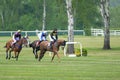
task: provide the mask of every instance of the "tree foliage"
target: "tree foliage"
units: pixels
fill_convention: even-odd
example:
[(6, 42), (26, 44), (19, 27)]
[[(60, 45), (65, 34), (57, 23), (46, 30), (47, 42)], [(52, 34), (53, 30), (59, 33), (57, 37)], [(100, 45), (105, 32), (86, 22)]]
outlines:
[(120, 11), (120, 0), (110, 0), (110, 28), (113, 29), (120, 29), (120, 25), (119, 20), (120, 22), (120, 15), (119, 17)]
[[(0, 31), (7, 30), (15, 30), (19, 29), (26, 30), (35, 30), (37, 29), (42, 30), (43, 8), (43, 0), (0, 0)], [(87, 30), (91, 28), (91, 27), (95, 27), (100, 28), (103, 26), (101, 16), (98, 8), (99, 6), (99, 0), (72, 0), (73, 7), (74, 23), (74, 29), (82, 29)], [(65, 0), (46, 0), (46, 28), (44, 29), (50, 30), (57, 27), (59, 29), (64, 30), (62, 29), (67, 29), (67, 25), (68, 25), (67, 21), (67, 17)], [(110, 13), (112, 19), (111, 20), (111, 25), (115, 27), (116, 27), (120, 26), (120, 23), (118, 22), (120, 18), (118, 16), (120, 15), (118, 14), (120, 10), (119, 11), (119, 6), (115, 6), (117, 5), (112, 2), (117, 1), (119, 2), (119, 0), (111, 0), (112, 7), (109, 9), (111, 10)]]

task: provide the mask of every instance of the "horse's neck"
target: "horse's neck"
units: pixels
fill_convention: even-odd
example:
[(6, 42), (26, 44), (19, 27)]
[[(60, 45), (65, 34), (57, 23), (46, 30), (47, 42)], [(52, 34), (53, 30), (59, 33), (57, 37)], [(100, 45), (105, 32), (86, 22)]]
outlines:
[(58, 40), (56, 43), (55, 41), (55, 46), (59, 48), (61, 44), (60, 40), (59, 42)]
[(58, 40), (58, 45), (61, 46), (65, 46), (66, 44), (67, 43), (63, 40)]
[(57, 48), (59, 51), (59, 47), (62, 45), (62, 41), (59, 40), (54, 43), (54, 47), (58, 47)]
[(58, 47), (59, 46), (63, 43), (62, 42), (58, 40), (57, 43)]
[(23, 43), (23, 39), (20, 39), (18, 42), (18, 44), (22, 45)]

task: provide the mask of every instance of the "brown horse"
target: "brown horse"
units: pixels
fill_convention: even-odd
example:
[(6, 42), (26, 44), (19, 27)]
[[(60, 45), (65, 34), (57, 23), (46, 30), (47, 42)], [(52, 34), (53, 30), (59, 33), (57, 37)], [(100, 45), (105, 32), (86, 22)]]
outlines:
[(24, 46), (28, 45), (28, 39), (24, 37), (22, 38), (18, 41), (16, 43), (14, 47), (11, 46), (13, 41), (13, 40), (8, 41), (5, 46), (6, 50), (6, 59), (10, 59), (11, 57), (11, 52), (14, 51), (15, 57), (17, 61), (18, 59), (19, 53), (21, 52), (23, 44), (24, 44)]
[(61, 46), (65, 46), (66, 45), (66, 41), (64, 40), (57, 40), (52, 46), (52, 48), (49, 47), (51, 46), (48, 46), (50, 42), (48, 41), (44, 41), (40, 43), (40, 49), (39, 60), (38, 58), (39, 62), (43, 57), (46, 51), (50, 51), (54, 53), (53, 54), (51, 61), (52, 62), (55, 56), (56, 55), (57, 55), (59, 62), (60, 60), (60, 58), (58, 54), (59, 48)]

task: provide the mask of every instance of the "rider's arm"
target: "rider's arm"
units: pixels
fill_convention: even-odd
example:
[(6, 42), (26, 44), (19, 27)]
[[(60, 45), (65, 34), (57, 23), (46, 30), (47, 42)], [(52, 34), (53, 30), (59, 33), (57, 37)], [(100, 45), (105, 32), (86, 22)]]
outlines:
[(52, 33), (51, 32), (50, 37), (54, 40), (55, 40)]
[(58, 40), (58, 35), (56, 33), (56, 40)]
[(13, 38), (14, 41), (15, 38), (15, 33), (12, 38)]

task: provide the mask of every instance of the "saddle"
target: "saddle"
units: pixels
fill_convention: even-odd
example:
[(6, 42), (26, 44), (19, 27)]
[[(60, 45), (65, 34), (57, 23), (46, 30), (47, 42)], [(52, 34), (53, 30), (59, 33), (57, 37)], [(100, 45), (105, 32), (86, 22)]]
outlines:
[(16, 44), (18, 41), (15, 43), (14, 44), (12, 40), (11, 47), (12, 48), (13, 48), (17, 45)]
[(42, 42), (38, 41), (36, 43), (36, 47), (39, 47), (39, 44)]

